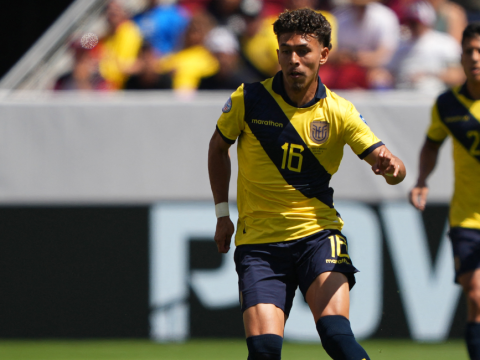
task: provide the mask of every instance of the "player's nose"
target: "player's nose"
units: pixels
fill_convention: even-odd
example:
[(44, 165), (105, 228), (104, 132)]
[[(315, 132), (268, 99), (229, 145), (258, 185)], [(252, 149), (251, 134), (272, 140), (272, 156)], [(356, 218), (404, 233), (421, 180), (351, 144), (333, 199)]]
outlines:
[(293, 51), (290, 59), (290, 63), (293, 65), (294, 64), (298, 64), (299, 62), (299, 56), (295, 53), (297, 52)]

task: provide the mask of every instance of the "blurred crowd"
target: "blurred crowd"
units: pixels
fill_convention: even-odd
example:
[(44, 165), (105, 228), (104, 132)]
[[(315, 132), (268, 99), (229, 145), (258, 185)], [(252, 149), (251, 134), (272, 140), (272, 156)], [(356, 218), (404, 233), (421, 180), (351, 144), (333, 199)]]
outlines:
[(480, 21), (480, 1), (476, 0), (215, 0), (148, 0), (146, 8), (139, 14), (130, 14), (125, 7), (125, 0), (112, 0), (107, 4), (104, 15), (107, 23), (107, 30), (100, 39), (98, 45), (91, 49), (82, 47), (79, 38), (71, 43), (73, 61), (72, 70), (56, 80), (55, 90), (81, 89), (86, 90), (135, 90), (168, 89), (189, 93), (198, 90), (234, 90), (242, 83), (260, 81), (272, 76), (279, 70), (276, 51), (278, 46), (272, 25), (279, 13), (286, 9), (309, 7), (322, 13), (332, 25), (332, 49), (327, 64), (320, 68), (321, 81), (332, 89), (406, 89), (438, 92), (463, 82), (464, 76), (460, 63), (462, 31), (469, 22)]

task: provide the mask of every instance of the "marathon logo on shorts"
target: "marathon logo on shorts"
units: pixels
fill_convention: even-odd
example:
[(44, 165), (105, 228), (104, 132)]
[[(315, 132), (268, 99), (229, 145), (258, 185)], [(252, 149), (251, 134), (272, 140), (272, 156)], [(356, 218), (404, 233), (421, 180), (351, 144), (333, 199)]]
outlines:
[(342, 259), (325, 259), (326, 263), (341, 264), (346, 264), (351, 265), (351, 263), (348, 259), (344, 258)]
[(223, 114), (224, 113), (227, 113), (231, 111), (232, 107), (232, 101), (231, 96), (227, 101), (222, 109)]
[(325, 143), (328, 139), (329, 135), (329, 123), (324, 121), (313, 121), (310, 125), (310, 136), (313, 141), (317, 144), (321, 144)]

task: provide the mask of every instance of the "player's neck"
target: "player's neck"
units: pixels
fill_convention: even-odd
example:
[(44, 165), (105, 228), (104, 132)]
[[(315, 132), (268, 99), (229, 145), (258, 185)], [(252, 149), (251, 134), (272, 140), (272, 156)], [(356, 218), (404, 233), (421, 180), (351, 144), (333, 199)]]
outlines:
[(476, 100), (480, 100), (480, 83), (467, 80), (466, 86), (470, 96), (474, 99)]
[(297, 107), (301, 107), (311, 101), (314, 97), (317, 91), (318, 85), (318, 77), (316, 77), (310, 84), (300, 91), (295, 91), (290, 87), (286, 83), (285, 78), (283, 82), (285, 90), (287, 95), (290, 99)]

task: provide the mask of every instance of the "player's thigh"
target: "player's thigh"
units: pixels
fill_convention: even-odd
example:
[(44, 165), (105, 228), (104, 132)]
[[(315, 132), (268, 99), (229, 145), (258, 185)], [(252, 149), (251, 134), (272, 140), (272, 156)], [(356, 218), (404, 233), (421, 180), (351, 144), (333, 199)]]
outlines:
[(240, 302), (243, 313), (245, 328), (247, 337), (269, 333), (283, 336), (284, 322), (290, 311), (297, 286), (297, 281), (294, 267), (290, 258), (290, 244), (275, 244), (240, 245), (236, 248), (234, 257), (239, 281)]
[(469, 289), (474, 288), (478, 281), (476, 272), (480, 267), (480, 230), (455, 227), (450, 229), (449, 235), (451, 240), (455, 263), (455, 280), (462, 285), (465, 293), (468, 293)]
[(457, 227), (450, 228), (449, 235), (451, 239), (455, 263), (455, 281), (461, 285), (467, 299), (468, 321), (480, 322), (480, 230)]
[(315, 279), (308, 289), (305, 297), (308, 304), (314, 317), (316, 323), (320, 317), (331, 315), (341, 315), (349, 319), (349, 306), (350, 302), (349, 295), (349, 283), (347, 278), (343, 273), (335, 272), (324, 272)]
[(468, 312), (467, 317), (469, 322), (480, 322), (480, 269), (476, 269), (476, 270), (461, 274), (457, 279), (461, 286), (465, 294), (467, 301), (467, 306)]
[(284, 311), (273, 304), (258, 304), (248, 308), (244, 311), (243, 316), (246, 337), (255, 336), (266, 334), (275, 334), (283, 337), (284, 329), (284, 325), (286, 320)]

